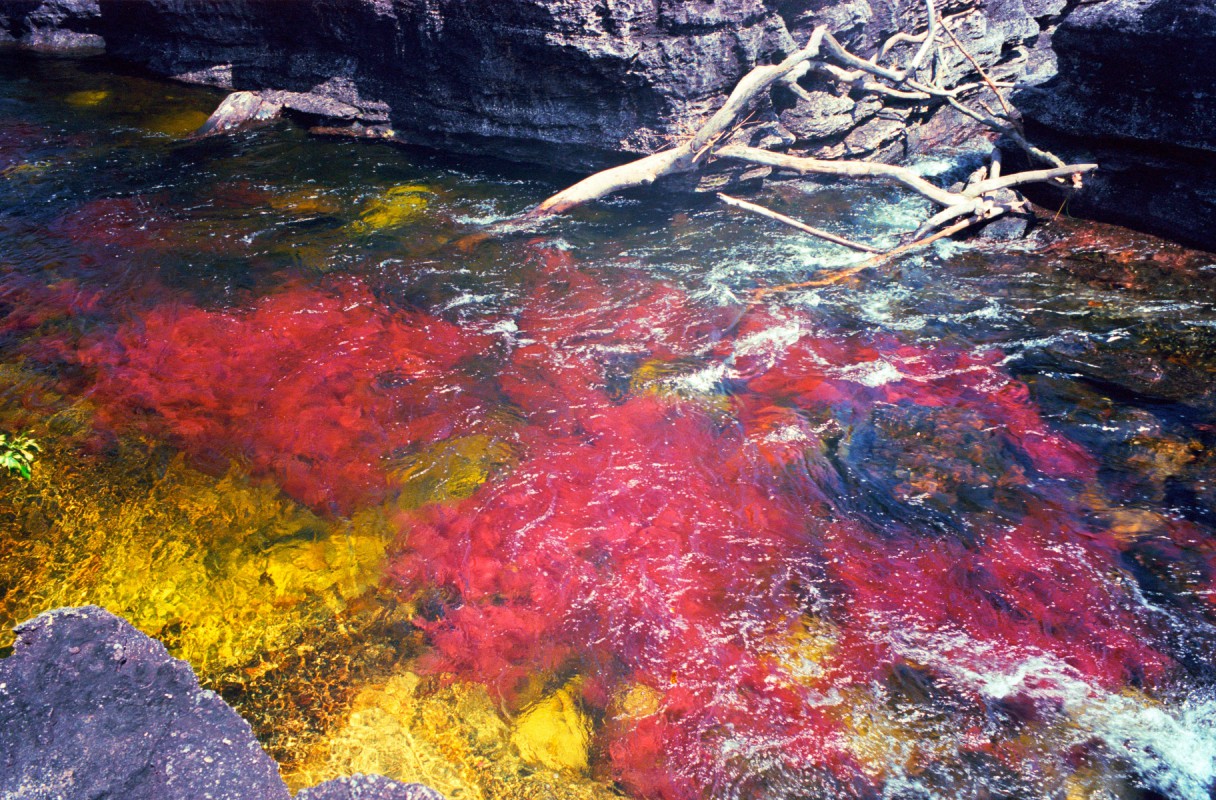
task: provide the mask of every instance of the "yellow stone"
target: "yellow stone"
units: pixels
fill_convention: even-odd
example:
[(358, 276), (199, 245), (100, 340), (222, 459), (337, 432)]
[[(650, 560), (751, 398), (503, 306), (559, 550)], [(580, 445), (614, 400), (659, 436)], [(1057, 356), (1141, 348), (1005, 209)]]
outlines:
[(661, 693), (652, 687), (639, 683), (631, 686), (616, 699), (614, 710), (617, 716), (635, 720), (651, 716), (658, 713), (662, 709), (663, 697)]
[(535, 770), (522, 760), (512, 730), (504, 720), (500, 702), (482, 685), (460, 682), (446, 683), (405, 671), (394, 674), (383, 681), (365, 686), (351, 703), (346, 720), (315, 746), (301, 764), (283, 776), (292, 789), (356, 772), (374, 772), (405, 782), (417, 781), (428, 784), (454, 800), (606, 800), (620, 797), (610, 785), (589, 779), (581, 773)]
[(581, 681), (575, 679), (523, 711), (516, 720), (511, 740), (525, 761), (560, 772), (585, 773), (589, 767), (589, 749), (591, 737), (591, 725), (576, 696)]
[(204, 111), (184, 109), (161, 114), (151, 118), (142, 126), (148, 131), (174, 138), (182, 138), (194, 134), (209, 119), (209, 114)]
[(429, 198), (432, 192), (429, 187), (421, 185), (405, 185), (392, 188), (369, 202), (365, 207), (359, 219), (348, 226), (353, 233), (366, 234), (398, 227), (418, 217), (429, 206)]
[(105, 90), (83, 90), (69, 93), (65, 99), (68, 104), (77, 107), (94, 107), (99, 105), (110, 97), (110, 92)]

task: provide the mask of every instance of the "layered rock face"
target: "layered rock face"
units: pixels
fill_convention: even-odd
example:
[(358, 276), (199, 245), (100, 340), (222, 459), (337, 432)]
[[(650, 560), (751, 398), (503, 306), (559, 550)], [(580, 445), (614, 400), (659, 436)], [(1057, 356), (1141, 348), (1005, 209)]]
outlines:
[(1212, 0), (1106, 0), (1074, 9), (1058, 28), (1053, 41), (1059, 60), (1058, 76), (1046, 85), (1021, 92), (1015, 99), (1032, 123), (1031, 135), (1064, 153), (1098, 161), (1103, 168), (1089, 179), (1087, 190), (1069, 201), (1072, 212), (1153, 231), (1206, 249), (1216, 250), (1216, 2)]
[[(853, 51), (869, 57), (893, 33), (924, 31), (924, 0), (155, 0), (0, 0), (0, 38), (50, 50), (95, 46), (163, 75), (228, 89), (262, 91), (273, 103), (350, 132), (379, 135), (450, 151), (475, 153), (585, 172), (656, 150), (704, 120), (751, 67), (788, 53), (824, 23)], [(1034, 137), (1042, 136), (1071, 160), (1097, 160), (1104, 168), (1069, 206), (1074, 212), (1111, 219), (1216, 249), (1213, 101), (1216, 92), (1216, 2), (1212, 0), (938, 0), (936, 6), (964, 47), (993, 79), (1017, 82), (1016, 104), (1029, 112)], [(852, 90), (814, 71), (800, 81), (806, 94), (776, 91), (776, 108), (761, 117), (769, 136), (822, 157), (874, 156), (890, 160), (971, 135), (972, 127), (944, 105), (934, 109)], [(975, 70), (957, 46), (943, 40), (934, 69), (943, 85), (975, 79)]]
[[(449, 0), (215, 0), (0, 0), (9, 38), (37, 43), (48, 39), (50, 29), (103, 38), (109, 53), (164, 75), (229, 89), (276, 90), (276, 101), (305, 114), (390, 130), (397, 138), (442, 149), (487, 154), (580, 170), (603, 167), (629, 154), (653, 152), (711, 113), (746, 71), (802, 45), (816, 24), (826, 23), (858, 51), (869, 54), (891, 33), (925, 28), (924, 0)], [(781, 120), (792, 136), (825, 155), (868, 153), (904, 144), (903, 120), (924, 115), (906, 104), (857, 98), (820, 74), (803, 79), (812, 100), (788, 96)], [(949, 16), (971, 11), (958, 23), (967, 48), (997, 75), (1050, 74), (1049, 51), (1037, 45), (1065, 0), (952, 0), (943, 9)], [(969, 68), (956, 50), (944, 48), (942, 69), (962, 72)]]

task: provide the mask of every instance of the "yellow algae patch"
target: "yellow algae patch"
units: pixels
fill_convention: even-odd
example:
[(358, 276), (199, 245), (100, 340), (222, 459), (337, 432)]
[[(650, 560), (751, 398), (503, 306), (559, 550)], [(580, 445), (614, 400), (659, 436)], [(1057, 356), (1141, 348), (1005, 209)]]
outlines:
[(45, 173), (52, 163), (48, 161), (34, 161), (32, 162), (25, 162), (12, 165), (0, 171), (0, 176), (8, 179), (22, 177), (33, 177)]
[(27, 488), (0, 496), (0, 514), (20, 520), (28, 536), (4, 536), (0, 548), (0, 574), (14, 576), (0, 601), (1, 645), (10, 643), (11, 624), (55, 606), (95, 603), (124, 616), (143, 631), (166, 641), (174, 655), (188, 660), (203, 676), (254, 659), (259, 653), (296, 641), (314, 626), (324, 625), (345, 603), (378, 583), (385, 547), (393, 535), (380, 515), (365, 514), (348, 522), (329, 523), (282, 497), (274, 486), (254, 484), (235, 472), (216, 479), (192, 469), (170, 451), (128, 446), (115, 463), (80, 462), (52, 448)]
[(614, 716), (635, 720), (652, 716), (662, 710), (663, 703), (663, 696), (659, 691), (645, 684), (638, 683), (629, 687), (615, 698), (612, 710)]
[(367, 203), (359, 219), (348, 226), (353, 233), (365, 234), (398, 227), (418, 217), (429, 206), (429, 197), (433, 192), (429, 187), (422, 185), (404, 185), (392, 188)]
[(301, 216), (326, 216), (339, 214), (342, 206), (333, 198), (327, 196), (317, 190), (301, 189), (291, 191), (271, 194), (267, 199), (268, 205), (275, 210), (282, 211)]
[(830, 621), (805, 617), (798, 620), (787, 636), (776, 642), (769, 651), (783, 673), (794, 682), (809, 686), (821, 680), (837, 646), (837, 631)]
[(580, 681), (575, 679), (523, 711), (516, 721), (511, 739), (525, 761), (557, 771), (580, 773), (586, 772), (589, 766), (588, 750), (591, 737), (591, 725), (576, 696)]
[[(514, 735), (487, 689), (479, 684), (459, 683), (444, 686), (434, 679), (424, 679), (408, 671), (395, 674), (383, 681), (367, 685), (351, 702), (347, 719), (316, 746), (298, 768), (283, 775), (292, 788), (358, 772), (375, 772), (399, 780), (425, 782), (455, 800), (575, 800), (620, 797), (611, 787), (568, 772), (561, 775), (532, 769), (519, 755)], [(523, 716), (514, 729), (517, 733)]]
[(150, 118), (142, 127), (151, 132), (171, 137), (178, 138), (189, 136), (195, 133), (206, 122), (210, 115), (206, 111), (190, 110), (186, 109), (164, 113)]
[(402, 486), (398, 501), (402, 507), (411, 508), (434, 502), (462, 499), (469, 497), (496, 472), (511, 462), (513, 454), (509, 444), (503, 440), (484, 435), (474, 435), (442, 441), (417, 453), (399, 459), (390, 474)]
[(65, 97), (65, 101), (70, 105), (77, 107), (94, 107), (101, 104), (109, 98), (111, 93), (106, 90), (81, 90), (69, 94)]

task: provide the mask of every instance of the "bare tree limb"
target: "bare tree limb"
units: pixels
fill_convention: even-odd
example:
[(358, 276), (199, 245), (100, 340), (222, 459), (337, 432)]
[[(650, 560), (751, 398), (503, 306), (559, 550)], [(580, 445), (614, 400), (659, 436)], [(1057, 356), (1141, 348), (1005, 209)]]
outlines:
[(599, 172), (550, 197), (526, 215), (535, 218), (562, 214), (587, 202), (601, 198), (628, 188), (651, 184), (659, 177), (688, 169), (681, 162), (689, 157), (687, 145), (659, 152), (633, 162)]
[(813, 32), (806, 46), (776, 65), (760, 66), (755, 68), (741, 79), (724, 104), (698, 131), (687, 144), (693, 153), (699, 152), (729, 129), (734, 122), (752, 105), (762, 92), (766, 90), (774, 83), (798, 69), (805, 73), (807, 61), (818, 56), (822, 42), (826, 34), (826, 27), (820, 25)]
[(816, 28), (805, 47), (777, 64), (756, 67), (741, 79), (724, 104), (690, 139), (678, 146), (596, 174), (549, 198), (530, 211), (526, 216), (535, 219), (564, 213), (587, 202), (630, 188), (651, 184), (660, 177), (690, 171), (698, 162), (756, 101), (770, 86), (800, 70), (805, 71), (807, 61), (818, 55), (827, 28), (821, 26)]
[(809, 234), (833, 243), (859, 251), (871, 253), (882, 253), (880, 249), (864, 244), (855, 242), (823, 230), (815, 228), (800, 221), (750, 202), (718, 192), (718, 198), (728, 205), (752, 212), (765, 217), (782, 223)]
[[(632, 162), (599, 172), (548, 198), (526, 214), (506, 224), (509, 229), (530, 228), (545, 219), (622, 190), (651, 184), (663, 177), (698, 170), (709, 158), (724, 158), (807, 175), (811, 174), (883, 179), (904, 186), (942, 207), (913, 233), (912, 240), (887, 252), (834, 235), (753, 203), (720, 193), (721, 202), (765, 217), (839, 245), (875, 255), (863, 263), (811, 281), (759, 291), (757, 295), (834, 282), (992, 218), (1024, 208), (1026, 202), (1017, 194), (1005, 200), (994, 193), (1030, 182), (1053, 180), (1070, 176), (1077, 187), (1083, 174), (1097, 168), (1092, 164), (1069, 164), (1027, 142), (1001, 90), (1012, 84), (994, 82), (950, 28), (946, 17), (939, 17), (934, 0), (925, 0), (927, 16), (926, 30), (920, 34), (897, 33), (886, 40), (870, 61), (849, 52), (823, 25), (815, 29), (805, 46), (775, 64), (757, 66), (742, 77), (719, 109), (682, 143)], [(807, 103), (815, 99), (798, 81), (814, 67), (852, 90), (927, 106), (944, 102), (987, 128), (1009, 137), (1034, 158), (1053, 166), (1004, 176), (999, 150), (994, 150), (989, 169), (979, 170), (960, 191), (940, 188), (908, 167), (868, 161), (831, 160), (772, 152), (740, 144), (721, 146), (745, 124), (755, 108), (779, 82)], [(934, 77), (922, 83), (915, 76), (934, 55), (942, 28), (982, 80), (945, 89)], [(1006, 113), (1000, 115), (973, 98), (984, 110), (979, 112), (959, 98), (985, 86), (996, 95)], [(903, 69), (879, 64), (892, 49), (903, 43), (919, 45)]]
[(933, 50), (936, 44), (937, 32), (937, 14), (932, 0), (926, 0), (927, 14), (927, 28), (924, 40), (904, 72), (908, 76), (913, 75), (920, 67), (925, 59)]
[(860, 177), (883, 177), (899, 183), (943, 206), (951, 206), (963, 199), (948, 191), (937, 187), (908, 168), (876, 162), (860, 161), (836, 161), (774, 153), (758, 148), (736, 145), (732, 145), (716, 151), (718, 156), (792, 171), (802, 175), (812, 174), (837, 175)]
[(967, 49), (963, 45), (948, 25), (943, 23), (942, 27), (955, 46), (970, 63), (984, 82), (996, 96), (1008, 118), (1013, 116), (1012, 110), (991, 78)]
[(983, 200), (976, 200), (966, 203), (960, 203), (946, 208), (922, 223), (913, 235), (914, 240), (921, 237), (961, 216), (976, 214), (980, 211), (983, 205)]
[(1015, 173), (1007, 176), (991, 178), (980, 182), (965, 189), (963, 195), (969, 197), (975, 197), (1002, 189), (1033, 182), (1041, 182), (1063, 177), (1078, 176), (1098, 169), (1098, 165), (1090, 163), (1066, 165), (1060, 167)]
[[(868, 269), (882, 265), (897, 257), (929, 245), (941, 239), (954, 235), (984, 220), (978, 217), (969, 217), (929, 236), (917, 239), (888, 251), (879, 254), (860, 263), (811, 280), (758, 289), (752, 292), (753, 299), (760, 300), (773, 294), (800, 289), (820, 287), (832, 285)], [(999, 211), (987, 219), (993, 218), (1006, 212)]]

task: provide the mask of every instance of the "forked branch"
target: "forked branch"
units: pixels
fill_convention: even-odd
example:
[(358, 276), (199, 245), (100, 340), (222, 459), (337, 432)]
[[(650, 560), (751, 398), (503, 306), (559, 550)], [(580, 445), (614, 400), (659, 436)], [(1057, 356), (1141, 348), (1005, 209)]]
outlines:
[[(926, 26), (922, 34), (898, 33), (885, 41), (874, 58), (867, 60), (850, 52), (823, 25), (815, 29), (805, 46), (775, 64), (757, 66), (740, 80), (721, 107), (691, 135), (671, 148), (595, 174), (548, 198), (515, 222), (526, 226), (630, 188), (649, 185), (664, 177), (698, 170), (711, 160), (728, 159), (806, 175), (825, 175), (878, 179), (897, 183), (923, 196), (942, 208), (925, 221), (907, 243), (884, 254), (869, 245), (856, 243), (738, 198), (719, 195), (725, 204), (770, 218), (841, 246), (877, 254), (874, 259), (886, 259), (1024, 206), (1021, 198), (998, 197), (996, 193), (1025, 183), (1069, 179), (1078, 188), (1082, 175), (1097, 168), (1094, 164), (1069, 164), (1027, 142), (1001, 89), (1010, 86), (992, 80), (939, 15), (932, 0), (926, 0)], [(809, 95), (797, 81), (813, 68), (855, 91), (865, 92), (900, 101), (932, 105), (947, 104), (992, 131), (1007, 136), (1025, 150), (1030, 157), (1051, 167), (1002, 176), (998, 153), (989, 172), (958, 192), (941, 188), (909, 168), (872, 161), (822, 159), (776, 152), (729, 142), (758, 104), (768, 99), (771, 88), (780, 83), (805, 100)], [(939, 32), (943, 31), (973, 67), (980, 81), (949, 86), (917, 78), (937, 55)], [(963, 97), (986, 88), (996, 95), (1005, 113), (1000, 115), (973, 108)], [(916, 49), (904, 66), (882, 65), (887, 56), (915, 43)]]

